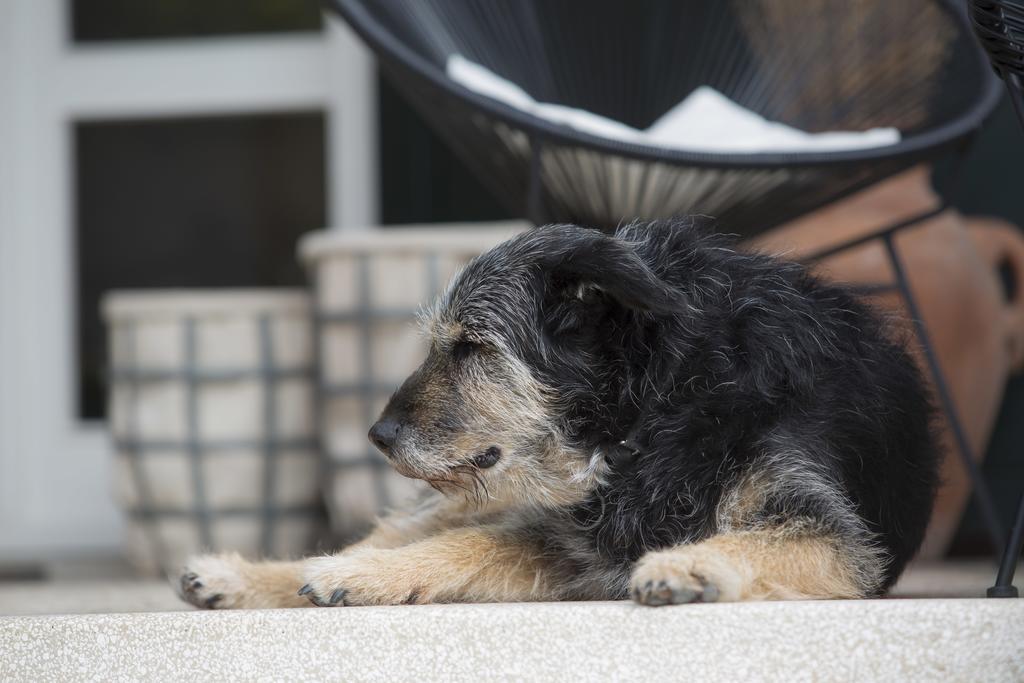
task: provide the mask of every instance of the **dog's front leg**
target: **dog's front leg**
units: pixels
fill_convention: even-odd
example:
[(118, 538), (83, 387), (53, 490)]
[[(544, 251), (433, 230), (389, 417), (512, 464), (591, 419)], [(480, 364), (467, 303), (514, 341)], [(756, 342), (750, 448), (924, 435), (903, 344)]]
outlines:
[[(199, 607), (210, 609), (304, 607), (312, 606), (310, 601), (296, 594), (304, 582), (304, 572), (307, 560), (295, 561), (250, 561), (234, 553), (195, 556), (189, 559), (178, 580), (176, 588), (183, 599)], [(410, 511), (395, 511), (379, 521), (375, 529), (364, 539), (346, 549), (345, 553), (374, 548), (393, 548), (417, 541), (463, 522), (467, 514), (467, 504), (463, 501), (432, 496)]]
[(860, 554), (857, 548), (846, 544), (832, 534), (808, 532), (796, 524), (774, 527), (726, 532), (700, 542), (649, 552), (638, 561), (631, 578), (631, 596), (638, 602), (652, 606), (693, 602), (763, 600), (860, 598), (871, 591), (869, 557), (862, 557), (860, 563), (853, 561)]
[(302, 584), (302, 572), (304, 561), (273, 561), (255, 562), (244, 559), (237, 553), (222, 554), (197, 556), (190, 559), (183, 570), (176, 587), (181, 597), (195, 606), (208, 609), (246, 609), (300, 607), (310, 606), (308, 602), (295, 593)]
[(539, 550), (516, 534), (497, 526), (479, 526), (449, 530), (411, 544), (392, 549), (356, 548), (338, 555), (309, 559), (304, 568), (305, 585), (301, 591), (313, 603), (321, 606), (409, 604), (443, 602), (485, 602), (547, 600), (558, 599), (558, 588)]

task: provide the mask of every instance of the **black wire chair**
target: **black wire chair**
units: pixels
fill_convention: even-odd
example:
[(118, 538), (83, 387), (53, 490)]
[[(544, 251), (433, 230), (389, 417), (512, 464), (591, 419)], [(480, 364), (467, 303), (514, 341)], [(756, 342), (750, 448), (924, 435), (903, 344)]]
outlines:
[[(975, 33), (988, 54), (994, 70), (1004, 81), (1017, 116), (1024, 130), (1024, 0), (969, 0), (970, 14)], [(1016, 566), (1024, 545), (1024, 495), (1022, 495), (1014, 524), (1004, 550), (995, 585), (988, 590), (989, 597), (1018, 597), (1018, 591), (1012, 584)]]
[[(974, 132), (998, 99), (997, 86), (971, 37), (964, 18), (946, 3), (929, 0), (850, 2), (846, 0), (793, 0), (588, 2), (585, 9), (570, 0), (330, 0), (332, 4), (378, 55), (380, 68), (509, 210), (538, 222), (567, 221), (607, 227), (638, 217), (659, 218), (684, 212), (712, 214), (731, 231), (750, 236), (951, 149)], [(603, 138), (538, 118), (463, 87), (445, 75), (446, 59), (457, 53), (524, 87), (536, 100), (580, 108), (643, 129), (700, 85), (710, 85), (739, 104), (768, 118), (810, 132), (895, 127), (904, 133), (899, 144), (873, 149), (829, 153), (713, 154), (661, 149)]]
[[(731, 232), (750, 237), (918, 164), (949, 156), (959, 161), (978, 128), (999, 101), (1000, 87), (973, 39), (965, 12), (950, 0), (633, 0), (576, 2), (572, 0), (328, 0), (375, 52), (382, 72), (513, 214), (543, 222), (571, 222), (609, 229), (636, 218), (653, 219), (688, 213), (712, 214)], [(810, 132), (896, 127), (902, 140), (884, 147), (839, 152), (715, 154), (658, 148), (605, 138), (547, 121), (464, 87), (446, 76), (447, 59), (456, 53), (523, 87), (537, 101), (576, 107), (643, 130), (700, 85), (708, 85), (761, 116)], [(945, 200), (941, 205), (810, 257), (811, 261), (876, 239), (883, 240), (895, 272), (893, 288), (903, 296), (995, 549), (1005, 539), (995, 507), (963, 429), (894, 242), (894, 235), (948, 209)]]

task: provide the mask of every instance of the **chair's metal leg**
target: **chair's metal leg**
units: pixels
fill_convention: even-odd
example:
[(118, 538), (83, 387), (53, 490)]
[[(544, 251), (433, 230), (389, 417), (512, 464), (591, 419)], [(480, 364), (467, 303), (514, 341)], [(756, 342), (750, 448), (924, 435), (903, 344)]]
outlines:
[(1016, 519), (1003, 553), (995, 585), (987, 589), (987, 596), (994, 598), (1018, 598), (1018, 590), (1013, 584), (1014, 573), (1024, 545), (1024, 494), (1022, 494), (1018, 507)]
[[(1018, 508), (1016, 520), (1007, 543), (1003, 546), (1004, 537), (993, 499), (967, 440), (915, 299), (912, 293), (901, 258), (895, 246), (894, 237), (902, 230), (934, 217), (947, 209), (950, 203), (946, 200), (938, 207), (863, 236), (818, 252), (807, 258), (807, 262), (814, 262), (876, 239), (883, 241), (894, 270), (898, 289), (907, 306), (915, 333), (924, 350), (926, 361), (932, 374), (942, 407), (951, 427), (962, 462), (972, 482), (985, 523), (995, 549), (1004, 548), (996, 584), (988, 590), (988, 597), (1017, 597), (1019, 591), (1011, 584), (1024, 542), (1024, 494)], [(950, 192), (956, 186), (970, 142), (966, 140), (957, 151), (953, 177), (949, 184)], [(1017, 80), (1017, 89), (1009, 88), (1012, 102), (1024, 126), (1024, 89)]]
[[(987, 589), (987, 596), (994, 598), (1018, 598), (1018, 590), (1013, 584), (1014, 573), (1021, 554), (1024, 543), (1024, 493), (1022, 493), (1017, 512), (1016, 518), (1002, 556), (995, 585)], [(1011, 102), (1020, 123), (1024, 128), (1024, 84), (1018, 74), (1002, 73), (1004, 78)]]
[(968, 442), (949, 390), (916, 301), (911, 291), (902, 260), (895, 246), (894, 237), (896, 232), (885, 233), (882, 238), (892, 264), (900, 293), (907, 306), (910, 319), (917, 337), (922, 346), (940, 400), (940, 404), (949, 422), (963, 463), (972, 482), (981, 512), (993, 542), (993, 547), (999, 549), (1002, 545), (1004, 537), (1001, 524), (992, 497)]

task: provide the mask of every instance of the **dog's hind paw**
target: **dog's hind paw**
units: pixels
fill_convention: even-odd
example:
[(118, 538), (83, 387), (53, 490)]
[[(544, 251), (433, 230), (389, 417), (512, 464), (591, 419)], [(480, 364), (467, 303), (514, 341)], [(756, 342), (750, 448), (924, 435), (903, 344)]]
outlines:
[(732, 601), (738, 598), (739, 575), (723, 558), (712, 556), (704, 557), (705, 553), (693, 548), (678, 548), (648, 553), (638, 562), (631, 577), (630, 592), (632, 599), (638, 603), (650, 606), (657, 606), (703, 602)]

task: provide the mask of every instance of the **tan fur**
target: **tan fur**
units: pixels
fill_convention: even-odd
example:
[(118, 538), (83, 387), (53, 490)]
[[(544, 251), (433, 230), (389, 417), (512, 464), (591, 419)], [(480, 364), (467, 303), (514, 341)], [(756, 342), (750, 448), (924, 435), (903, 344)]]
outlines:
[[(422, 442), (414, 438), (402, 457), (393, 458), (395, 468), (404, 475), (426, 479), (445, 494), (470, 499), (475, 509), (494, 511), (525, 503), (548, 508), (562, 507), (582, 501), (595, 487), (603, 471), (587, 467), (591, 455), (567, 449), (553, 432), (549, 391), (535, 380), (522, 362), (498, 348), (490, 348), (459, 374), (457, 395), (467, 414), (473, 416), (461, 432), (446, 434), (439, 443), (432, 440), (430, 425), (436, 422), (451, 394), (451, 378), (443, 364), (431, 365), (424, 370), (419, 389), (421, 397), (411, 421), (421, 427)], [(475, 479), (453, 467), (466, 464), (468, 458), (492, 446), (515, 456), (501, 459), (491, 470), (480, 471)], [(451, 343), (446, 323), (434, 323), (434, 345), (442, 349)]]
[(437, 315), (437, 311), (424, 311), (421, 315), (420, 326), (421, 334), (435, 344), (449, 345), (453, 343), (464, 335), (465, 329), (460, 322), (441, 319)]
[[(308, 600), (296, 593), (306, 583), (320, 600), (328, 600), (337, 590), (345, 591), (342, 605), (382, 605), (420, 603), (558, 600), (565, 597), (557, 579), (549, 574), (542, 552), (531, 544), (513, 539), (498, 525), (474, 525), (447, 529), (443, 528), (462, 514), (457, 507), (445, 504), (385, 521), (373, 535), (339, 554), (291, 562), (250, 563), (236, 554), (205, 556), (190, 560), (184, 576), (197, 575), (201, 586), (191, 591), (182, 580), (183, 597), (197, 606), (220, 608), (261, 608), (310, 606)], [(797, 525), (725, 532), (702, 542), (647, 553), (637, 564), (630, 581), (633, 599), (651, 605), (698, 601), (796, 600), (801, 599), (849, 599), (863, 597), (849, 564), (835, 539)]]
[(524, 601), (557, 599), (556, 590), (546, 577), (542, 556), (538, 549), (512, 540), (496, 527), (472, 527), (441, 532), (435, 536), (397, 548), (358, 548), (334, 556), (310, 559), (305, 563), (304, 577), (314, 594), (324, 599), (340, 590), (344, 590), (344, 605), (385, 605), (446, 602)]
[(301, 573), (304, 563), (300, 561), (249, 562), (236, 553), (194, 557), (188, 561), (178, 588), (183, 599), (199, 607), (225, 609), (240, 608), (249, 609), (295, 607), (309, 607), (310, 602), (296, 593), (302, 583)]
[[(309, 607), (311, 603), (296, 592), (306, 583), (304, 573), (308, 560), (289, 562), (249, 562), (236, 553), (192, 557), (186, 564), (177, 588), (184, 599), (198, 607), (211, 608), (254, 608)], [(443, 498), (434, 496), (424, 501), (411, 511), (394, 513), (380, 520), (371, 534), (347, 549), (386, 548), (398, 547), (438, 533), (446, 528), (460, 524), (466, 517), (468, 505), (464, 500)]]
[[(366, 538), (335, 555), (312, 558), (294, 562), (250, 562), (235, 554), (209, 555), (192, 558), (183, 571), (180, 592), (183, 598), (199, 607), (223, 609), (242, 608), (310, 607), (310, 601), (296, 592), (308, 583), (319, 596), (329, 596), (338, 589), (346, 590), (345, 604), (393, 604), (423, 602), (517, 601), (555, 599), (554, 590), (544, 576), (543, 563), (537, 549), (510, 541), (499, 527), (473, 523), (490, 519), (491, 515), (474, 510), (463, 499), (430, 498), (411, 512), (394, 514), (380, 520), (375, 530)], [(191, 588), (186, 578), (194, 575), (201, 586)]]
[(634, 599), (647, 604), (663, 604), (707, 599), (725, 601), (819, 599), (851, 599), (863, 596), (848, 568), (849, 564), (833, 538), (797, 528), (776, 527), (724, 533), (701, 542), (648, 553), (637, 564), (630, 582)]
[[(768, 462), (755, 467), (724, 495), (717, 508), (716, 525), (719, 534), (758, 528), (764, 523), (760, 519), (769, 500), (784, 501), (798, 491), (805, 496), (813, 492), (819, 503), (829, 507), (831, 520), (845, 523), (846, 534), (836, 534), (845, 539), (840, 548), (847, 578), (853, 581), (858, 588), (858, 594), (874, 594), (882, 580), (882, 572), (886, 561), (874, 537), (859, 518), (847, 498), (837, 491), (821, 473), (803, 467), (789, 468)], [(786, 523), (785, 533), (794, 538), (821, 535), (821, 529), (806, 519), (795, 518)]]
[[(321, 603), (343, 590), (339, 604), (374, 605), (416, 603), (553, 600), (565, 597), (565, 588), (551, 575), (538, 548), (514, 539), (496, 522), (512, 512), (493, 500), (483, 507), (463, 497), (432, 496), (409, 512), (397, 512), (382, 519), (370, 536), (339, 554), (292, 562), (251, 563), (234, 554), (194, 558), (184, 572), (197, 575), (202, 586), (190, 591), (182, 580), (183, 598), (201, 607), (246, 608), (309, 606), (308, 598), (295, 594), (306, 583)], [(863, 581), (858, 582), (857, 565), (835, 539), (799, 519), (782, 526), (758, 527), (753, 523), (771, 489), (771, 480), (758, 474), (746, 478), (722, 500), (718, 513), (719, 534), (702, 542), (651, 552), (636, 563), (630, 583), (633, 599), (651, 605), (698, 601), (853, 598), (864, 597)], [(553, 489), (544, 496), (573, 498), (595, 485), (599, 471), (582, 477), (564, 470), (561, 475), (549, 477)], [(545, 485), (536, 472), (523, 478), (521, 485)], [(558, 469), (559, 454), (552, 454), (552, 476)]]
[(449, 498), (436, 495), (431, 495), (410, 511), (395, 511), (379, 519), (375, 527), (367, 537), (350, 546), (346, 550), (368, 548), (389, 549), (403, 546), (439, 533), (444, 530), (461, 526), (476, 515), (476, 511), (470, 502), (462, 498)]
[(753, 472), (742, 478), (737, 485), (726, 493), (719, 504), (717, 511), (717, 526), (719, 530), (724, 531), (736, 528), (740, 528), (748, 524), (763, 510), (765, 500), (768, 494), (768, 483), (765, 477)]

